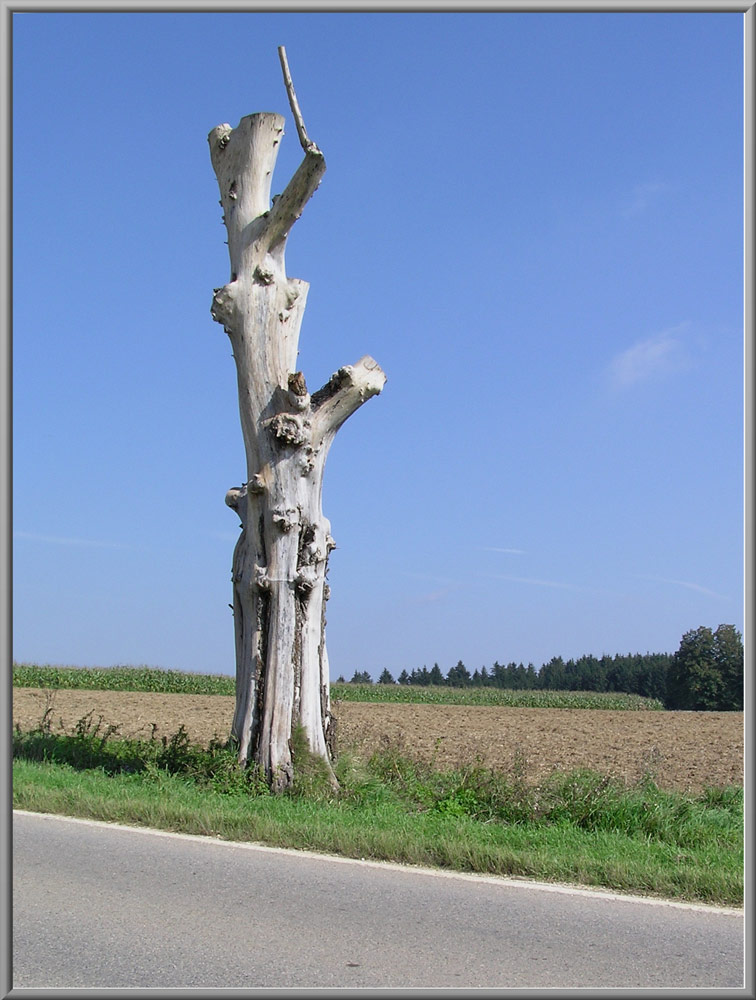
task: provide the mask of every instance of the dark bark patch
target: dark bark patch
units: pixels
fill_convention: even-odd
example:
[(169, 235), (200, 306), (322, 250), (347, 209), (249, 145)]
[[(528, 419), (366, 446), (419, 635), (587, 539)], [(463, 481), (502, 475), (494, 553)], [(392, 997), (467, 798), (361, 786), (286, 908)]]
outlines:
[(288, 389), (297, 396), (301, 397), (307, 395), (307, 389), (305, 377), (301, 371), (288, 374)]
[(313, 412), (317, 410), (320, 406), (338, 393), (343, 386), (349, 383), (350, 379), (350, 374), (344, 367), (335, 372), (323, 387), (311, 395), (311, 407)]

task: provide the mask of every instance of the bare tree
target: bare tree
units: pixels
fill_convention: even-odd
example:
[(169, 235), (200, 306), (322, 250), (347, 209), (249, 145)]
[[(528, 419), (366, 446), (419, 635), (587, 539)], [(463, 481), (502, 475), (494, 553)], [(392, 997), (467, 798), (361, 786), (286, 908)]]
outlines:
[(236, 705), (231, 734), (241, 763), (258, 762), (276, 791), (289, 786), (293, 776), (290, 740), (294, 726), (302, 724), (312, 752), (329, 761), (330, 686), (325, 637), (325, 607), (330, 592), (325, 573), (334, 542), (321, 508), (322, 481), (328, 450), (340, 425), (370, 397), (382, 391), (386, 375), (368, 355), (338, 370), (323, 387), (310, 394), (297, 364), (299, 334), (309, 284), (285, 274), (284, 252), (288, 235), (326, 170), (323, 152), (308, 138), (291, 81), (284, 48), (278, 48), (285, 83), (304, 158), (282, 194), (270, 200), (271, 181), (285, 122), (281, 115), (265, 112), (245, 116), (234, 130), (226, 123), (213, 128), (208, 137), (227, 230), (231, 272), (230, 282), (214, 291), (211, 313), (230, 337), (237, 370), (240, 411), (247, 466), (247, 482), (228, 491), (225, 502), (240, 516), (241, 533), (233, 555), (233, 603), (236, 649)]

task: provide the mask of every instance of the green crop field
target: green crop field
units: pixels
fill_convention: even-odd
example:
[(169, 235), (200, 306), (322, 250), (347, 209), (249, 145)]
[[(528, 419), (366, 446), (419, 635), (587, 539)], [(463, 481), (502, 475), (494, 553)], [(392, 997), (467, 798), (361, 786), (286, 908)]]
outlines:
[[(661, 701), (630, 694), (571, 691), (508, 690), (489, 687), (453, 688), (439, 685), (422, 687), (416, 685), (331, 683), (331, 696), (334, 701), (474, 705), (513, 707), (604, 709), (619, 710), (664, 710)], [(13, 664), (13, 686), (37, 688), (81, 689), (232, 696), (236, 693), (234, 676), (217, 674), (198, 674), (142, 667), (83, 668)]]
[(514, 690), (483, 687), (454, 688), (442, 686), (421, 687), (414, 685), (382, 684), (368, 685), (347, 683), (330, 685), (333, 700), (393, 703), (420, 703), (424, 704), (545, 708), (633, 710), (664, 710), (660, 701), (635, 695), (616, 692)]

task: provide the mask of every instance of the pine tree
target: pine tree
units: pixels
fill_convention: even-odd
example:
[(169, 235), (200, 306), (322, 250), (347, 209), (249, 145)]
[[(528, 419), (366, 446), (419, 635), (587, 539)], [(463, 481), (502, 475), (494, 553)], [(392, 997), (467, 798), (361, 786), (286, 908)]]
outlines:
[(495, 687), (503, 689), (506, 685), (506, 668), (497, 662), (495, 660), (492, 670), (492, 682)]
[(435, 663), (429, 674), (428, 684), (433, 685), (443, 685), (444, 681), (443, 675), (439, 667), (438, 663)]
[(357, 684), (372, 684), (372, 678), (370, 674), (366, 671), (361, 672), (356, 670), (350, 682), (350, 683)]
[(557, 656), (552, 658), (548, 663), (543, 665), (540, 672), (541, 681), (541, 685), (544, 689), (551, 690), (565, 690), (567, 687), (565, 664), (561, 656)]
[(452, 687), (465, 687), (470, 685), (472, 679), (468, 670), (460, 659), (455, 667), (451, 667), (447, 674), (447, 684)]

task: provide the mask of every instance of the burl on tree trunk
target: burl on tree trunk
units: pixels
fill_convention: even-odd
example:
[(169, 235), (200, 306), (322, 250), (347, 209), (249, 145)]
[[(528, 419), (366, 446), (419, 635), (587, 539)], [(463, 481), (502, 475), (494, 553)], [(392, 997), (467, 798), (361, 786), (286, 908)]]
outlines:
[(305, 158), (282, 194), (270, 201), (271, 180), (284, 125), (283, 116), (263, 112), (244, 117), (235, 129), (223, 123), (209, 133), (212, 164), (218, 181), (227, 232), (231, 271), (230, 283), (215, 290), (211, 311), (231, 340), (237, 370), (240, 411), (247, 463), (247, 482), (227, 492), (226, 502), (240, 517), (242, 531), (233, 554), (233, 606), (236, 648), (236, 704), (231, 736), (241, 764), (258, 762), (276, 791), (288, 787), (293, 777), (290, 741), (293, 727), (301, 723), (312, 751), (329, 762), (329, 668), (325, 640), (325, 609), (329, 591), (325, 573), (334, 542), (320, 505), (326, 456), (338, 428), (366, 399), (381, 392), (386, 376), (370, 356), (339, 369), (323, 387), (310, 395), (297, 363), (299, 333), (309, 284), (286, 275), (284, 257), (287, 236), (326, 171), (322, 152), (307, 136), (293, 90), (283, 49), (279, 49), (284, 78)]

